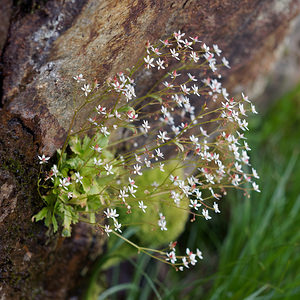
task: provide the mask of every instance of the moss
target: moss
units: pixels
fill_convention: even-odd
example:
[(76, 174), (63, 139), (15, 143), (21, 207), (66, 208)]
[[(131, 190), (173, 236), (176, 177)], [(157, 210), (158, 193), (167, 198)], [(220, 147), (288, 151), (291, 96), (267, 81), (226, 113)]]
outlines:
[(14, 7), (17, 9), (22, 13), (33, 13), (40, 9), (41, 7), (42, 6), (46, 4), (48, 0), (14, 0), (13, 3)]
[(19, 160), (11, 158), (9, 158), (3, 162), (2, 167), (4, 169), (13, 173), (16, 177), (21, 176), (23, 176), (25, 173), (24, 167), (22, 163)]

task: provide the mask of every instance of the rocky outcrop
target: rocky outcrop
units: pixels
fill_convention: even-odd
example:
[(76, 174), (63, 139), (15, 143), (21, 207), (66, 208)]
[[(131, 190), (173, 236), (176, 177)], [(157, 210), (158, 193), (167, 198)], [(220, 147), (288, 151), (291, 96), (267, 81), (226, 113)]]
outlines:
[[(31, 217), (38, 209), (40, 202), (35, 190), (38, 167), (36, 161), (37, 153), (53, 154), (63, 143), (74, 108), (72, 97), (74, 86), (73, 76), (82, 73), (91, 80), (97, 79), (100, 84), (113, 74), (135, 64), (143, 52), (147, 40), (153, 42), (170, 35), (174, 30), (181, 30), (190, 35), (197, 35), (208, 44), (217, 43), (231, 63), (231, 69), (227, 71), (227, 86), (234, 92), (258, 86), (258, 80), (273, 68), (283, 41), (289, 33), (292, 21), (300, 13), (300, 0), (233, 0), (201, 1), (189, 0), (167, 1), (138, 0), (132, 1), (64, 0), (42, 1), (27, 13), (20, 11), (11, 18), (10, 26), (6, 25), (3, 36), (8, 32), (8, 39), (1, 37), (3, 74), (0, 143), (1, 162), (0, 173), (1, 187), (0, 210), (0, 257), (1, 273), (0, 294), (6, 295), (4, 299), (65, 299), (80, 278), (80, 270), (90, 262), (90, 254), (100, 252), (101, 238), (85, 225), (78, 225), (72, 238), (64, 241), (55, 236), (47, 239), (43, 225), (31, 223)], [(143, 89), (147, 88), (147, 81), (142, 81)], [(299, 69), (294, 78), (300, 75)], [(81, 121), (86, 120), (83, 114)]]

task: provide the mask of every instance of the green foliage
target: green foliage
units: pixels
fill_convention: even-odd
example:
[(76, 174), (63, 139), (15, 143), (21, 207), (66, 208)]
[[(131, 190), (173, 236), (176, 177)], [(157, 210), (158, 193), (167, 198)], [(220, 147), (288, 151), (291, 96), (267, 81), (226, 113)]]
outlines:
[[(172, 174), (181, 178), (183, 177), (183, 169), (177, 161), (171, 161), (164, 166), (165, 171), (163, 174), (158, 168), (148, 169), (143, 172), (143, 176), (136, 176), (135, 181), (136, 185), (140, 187), (135, 196), (140, 200), (142, 200), (147, 207), (147, 214), (137, 210), (132, 211), (130, 215), (126, 213), (126, 209), (124, 208), (119, 209), (120, 216), (119, 218), (123, 224), (128, 224), (128, 226), (137, 226), (139, 229), (136, 234), (139, 241), (141, 241), (144, 246), (154, 248), (175, 240), (179, 234), (183, 231), (189, 213), (189, 209), (188, 205), (189, 201), (186, 197), (182, 199), (179, 206), (176, 206), (170, 196), (167, 181), (169, 181), (169, 175)], [(168, 231), (161, 231), (156, 221), (159, 219), (159, 212), (163, 213), (168, 221), (167, 225)], [(155, 193), (156, 187), (152, 185), (152, 190), (148, 190), (149, 194), (144, 192), (153, 181), (159, 186), (166, 185), (166, 191), (158, 194)]]
[(299, 188), (300, 176), (299, 142), (300, 138), (300, 133), (298, 129), (300, 118), (299, 110), (300, 104), (300, 85), (295, 89), (279, 100), (267, 114), (265, 118), (260, 120), (253, 120), (252, 125), (256, 127), (249, 139), (254, 146), (252, 157), (260, 167), (258, 171), (261, 175), (262, 196), (252, 195), (251, 198), (241, 203), (239, 200), (240, 194), (231, 194), (232, 212), (228, 234), (222, 248), (219, 268), (216, 274), (216, 281), (208, 299), (299, 299), (300, 293), (300, 261), (299, 257), (300, 241), (300, 234), (298, 228), (300, 221), (300, 192)]
[[(259, 117), (251, 120), (250, 125), (252, 134), (248, 135), (249, 142), (253, 147), (251, 158), (261, 174), (260, 185), (263, 189), (261, 194), (252, 194), (250, 199), (246, 199), (239, 193), (229, 193), (228, 198), (231, 206), (229, 212), (220, 215), (220, 222), (210, 226), (205, 222), (200, 222), (188, 227), (181, 239), (191, 248), (203, 239), (208, 247), (203, 252), (206, 258), (201, 265), (193, 271), (183, 274), (170, 269), (166, 275), (163, 265), (152, 261), (143, 262), (143, 256), (139, 257), (135, 272), (133, 281), (138, 290), (132, 286), (128, 287), (127, 299), (164, 299), (168, 300), (211, 299), (262, 299), (300, 299), (300, 260), (299, 256), (300, 244), (300, 234), (298, 229), (300, 222), (300, 167), (299, 148), (300, 132), (298, 128), (299, 121), (300, 89), (300, 84), (296, 89), (278, 101), (263, 118)], [(110, 291), (110, 299), (118, 299), (117, 290), (123, 288), (119, 283), (118, 274), (123, 271), (120, 265), (113, 269), (113, 278), (111, 285), (116, 288)], [(139, 269), (150, 277), (151, 282), (143, 279), (145, 275)], [(153, 285), (158, 290), (159, 298), (153, 290)], [(157, 276), (161, 273), (165, 274), (162, 280)], [(220, 254), (220, 258), (216, 258), (216, 251)]]
[[(107, 200), (110, 194), (108, 183), (114, 179), (118, 173), (118, 167), (114, 167), (114, 174), (107, 174), (95, 166), (94, 159), (105, 161), (109, 161), (113, 159), (113, 155), (110, 151), (103, 149), (100, 154), (91, 147), (95, 144), (104, 149), (108, 143), (108, 138), (102, 134), (96, 133), (92, 139), (86, 135), (82, 138), (75, 136), (71, 136), (68, 142), (69, 147), (68, 152), (61, 155), (61, 151), (58, 149), (58, 161), (57, 174), (53, 174), (51, 186), (41, 186), (46, 188), (50, 188), (47, 194), (42, 197), (46, 205), (40, 212), (33, 217), (37, 221), (44, 220), (46, 227), (52, 226), (55, 233), (58, 229), (58, 222), (62, 222), (63, 227), (62, 236), (70, 236), (71, 232), (71, 225), (77, 223), (82, 216), (89, 215), (89, 222), (95, 223), (95, 212), (101, 208), (108, 205)], [(64, 179), (69, 189), (64, 188), (63, 183)], [(83, 177), (80, 181), (76, 173)]]
[[(136, 194), (136, 198), (143, 201), (147, 208), (146, 214), (139, 210), (134, 210), (128, 215), (126, 207), (120, 207), (118, 211), (120, 215), (118, 219), (122, 223), (124, 227), (135, 229), (135, 233), (132, 238), (136, 244), (146, 247), (155, 249), (175, 240), (183, 231), (189, 214), (189, 201), (186, 197), (182, 199), (178, 208), (169, 196), (168, 186), (166, 183), (171, 173), (175, 176), (183, 177), (183, 168), (175, 159), (164, 166), (165, 171), (163, 174), (158, 168), (148, 169), (143, 172), (143, 176), (137, 176), (135, 182), (139, 188)], [(115, 252), (116, 257), (119, 254), (127, 258), (137, 254), (137, 250), (127, 243), (123, 243), (121, 247)], [(167, 225), (168, 231), (161, 231), (157, 223), (159, 216), (159, 212), (163, 213), (168, 221)], [(151, 182), (155, 182), (158, 186), (166, 185), (166, 192), (158, 195), (155, 194), (156, 188), (154, 185), (145, 195), (144, 191), (149, 187)], [(117, 236), (111, 236), (108, 242), (108, 252), (110, 253), (115, 246), (118, 240)], [(120, 257), (109, 260), (105, 265), (106, 268), (120, 261)], [(135, 200), (127, 202), (133, 204)]]

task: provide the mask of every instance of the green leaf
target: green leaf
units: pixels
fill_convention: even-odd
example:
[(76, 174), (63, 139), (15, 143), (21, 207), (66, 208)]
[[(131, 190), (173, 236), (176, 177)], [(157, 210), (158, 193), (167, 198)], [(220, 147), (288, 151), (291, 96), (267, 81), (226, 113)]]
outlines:
[(52, 216), (52, 221), (54, 233), (57, 232), (58, 228), (57, 220), (56, 219), (55, 215)]
[(107, 297), (112, 295), (120, 291), (125, 290), (134, 290), (138, 291), (138, 287), (134, 284), (130, 283), (123, 283), (125, 284), (120, 284), (116, 286), (110, 288), (104, 291), (98, 298), (98, 300), (101, 300), (108, 299)]
[(90, 189), (87, 193), (88, 195), (92, 195), (99, 194), (102, 189), (102, 188), (99, 184), (98, 186), (98, 182), (95, 180), (93, 180), (93, 182), (90, 187)]
[(99, 170), (94, 166), (90, 165), (90, 163), (88, 164), (80, 170), (80, 172), (81, 176), (85, 177), (89, 176), (87, 177), (95, 177), (98, 173), (99, 175)]
[(131, 110), (132, 111), (136, 112), (135, 111), (134, 108), (131, 107), (126, 105), (127, 106), (124, 106), (118, 109), (119, 114), (121, 112), (126, 112), (126, 113)]
[(82, 142), (82, 151), (85, 152), (89, 151), (91, 149), (89, 148), (91, 143), (91, 140), (86, 134)]
[(65, 164), (71, 168), (72, 169), (78, 170), (80, 166), (81, 166), (85, 163), (84, 162), (79, 156), (74, 156), (76, 157), (71, 158), (67, 160), (66, 160)]
[(174, 144), (177, 146), (178, 146), (179, 149), (183, 152), (184, 152), (184, 146), (181, 144), (176, 140), (174, 140)]
[(81, 141), (78, 136), (72, 136), (74, 137), (70, 137), (69, 141), (69, 145), (72, 151), (77, 154), (81, 154), (81, 149), (82, 149), (81, 145)]
[(34, 220), (37, 222), (44, 219), (44, 217), (45, 219), (49, 211), (49, 208), (48, 207), (44, 207), (44, 208), (37, 213), (37, 214), (32, 217), (32, 220), (36, 219)]
[(87, 197), (88, 208), (90, 211), (94, 211), (98, 210), (101, 206), (101, 204), (100, 197), (95, 195), (91, 195)]
[(62, 232), (62, 237), (70, 237), (71, 235), (71, 229), (69, 228), (64, 228)]
[(87, 177), (84, 177), (82, 180), (82, 185), (85, 192), (88, 193), (91, 187), (91, 179)]
[(108, 144), (109, 138), (104, 135), (100, 133), (97, 133), (94, 139), (94, 140), (96, 143), (97, 144), (102, 148), (106, 147)]
[(95, 213), (90, 213), (90, 223), (95, 224), (96, 222)]
[(148, 96), (157, 100), (162, 104), (163, 100), (161, 97), (155, 94), (151, 94)]

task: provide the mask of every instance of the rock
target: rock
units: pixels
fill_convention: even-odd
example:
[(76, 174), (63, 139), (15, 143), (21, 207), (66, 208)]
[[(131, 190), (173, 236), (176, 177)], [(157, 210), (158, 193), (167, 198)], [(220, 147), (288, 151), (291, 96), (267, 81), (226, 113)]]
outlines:
[(37, 223), (31, 221), (33, 215), (40, 210), (42, 203), (37, 193), (36, 187), (39, 168), (36, 158), (39, 140), (35, 140), (33, 133), (17, 118), (6, 112), (0, 111), (0, 219), (0, 262), (1, 266), (0, 279), (0, 300), (3, 294), (6, 299), (67, 299), (71, 289), (76, 287), (78, 292), (78, 285), (81, 278), (81, 272), (89, 267), (94, 259), (93, 255), (101, 253), (102, 245), (105, 240), (91, 227), (83, 223), (75, 226), (72, 238), (64, 240), (57, 235), (46, 235), (46, 229), (41, 222)]
[(4, 47), (7, 37), (7, 35), (10, 23), (10, 19), (12, 11), (12, 0), (2, 0), (1, 3), (0, 17), (1, 21), (0, 26), (0, 55), (1, 57), (3, 47)]
[[(44, 226), (40, 223), (31, 223), (31, 216), (39, 210), (41, 201), (36, 191), (36, 182), (38, 170), (36, 159), (38, 153), (51, 155), (62, 146), (74, 109), (72, 96), (75, 88), (72, 77), (81, 73), (90, 80), (97, 79), (100, 84), (115, 73), (135, 64), (143, 52), (146, 41), (154, 42), (170, 35), (175, 31), (182, 30), (188, 35), (197, 35), (209, 45), (217, 43), (231, 63), (231, 69), (225, 74), (227, 87), (237, 93), (254, 85), (256, 91), (262, 77), (273, 68), (282, 43), (289, 32), (292, 20), (300, 13), (300, 0), (230, 0), (203, 1), (189, 0), (167, 1), (139, 0), (132, 1), (64, 0), (40, 1), (40, 7), (28, 13), (16, 14), (10, 26), (8, 39), (3, 49), (2, 61), (4, 73), (2, 92), (2, 108), (0, 112), (0, 182), (1, 186), (0, 211), (0, 253), (1, 277), (0, 292), (8, 299), (66, 299), (80, 280), (80, 271), (91, 263), (91, 254), (101, 253), (101, 244), (105, 241), (88, 226), (83, 224), (76, 226), (71, 239), (63, 240), (55, 236), (47, 237)], [(140, 90), (146, 90), (150, 81), (140, 77)], [(78, 127), (87, 117), (83, 114), (78, 121)]]
[[(3, 89), (7, 109), (18, 116), (26, 123), (34, 124), (31, 128), (41, 136), (42, 143), (39, 151), (51, 154), (62, 145), (74, 108), (71, 95), (74, 88), (72, 77), (80, 72), (92, 81), (96, 77), (100, 83), (116, 72), (134, 65), (144, 50), (144, 45), (147, 40), (154, 41), (169, 35), (174, 31), (180, 29), (191, 35), (197, 34), (208, 44), (217, 43), (223, 50), (224, 55), (230, 60), (232, 68), (229, 72), (227, 85), (238, 92), (240, 87), (247, 87), (262, 73), (269, 69), (275, 58), (274, 54), (289, 29), (290, 22), (299, 12), (300, 4), (299, 0), (271, 1), (220, 1), (204, 1), (200, 3), (196, 1), (157, 2), (153, 1), (117, 1), (117, 2), (89, 0), (90, 1), (65, 1), (63, 5), (58, 1), (47, 2), (46, 6), (34, 15), (26, 16), (14, 24), (11, 29), (9, 43), (4, 55), (5, 73)], [(83, 114), (82, 121), (86, 118)]]

